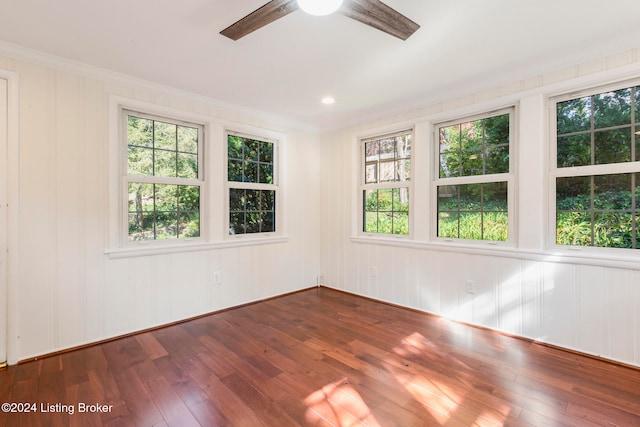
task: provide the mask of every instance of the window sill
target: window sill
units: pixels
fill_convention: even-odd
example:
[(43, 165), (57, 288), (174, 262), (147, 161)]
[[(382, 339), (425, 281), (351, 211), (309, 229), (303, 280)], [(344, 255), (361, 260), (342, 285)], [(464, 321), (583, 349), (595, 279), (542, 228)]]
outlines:
[(385, 237), (351, 236), (351, 242), (360, 244), (391, 246), (445, 252), (452, 252), (473, 255), (480, 255), (501, 257), (546, 262), (585, 265), (627, 269), (632, 270), (640, 270), (640, 250), (633, 250), (628, 254), (622, 254), (618, 252), (614, 254), (606, 253), (606, 249), (602, 251), (591, 251), (586, 248), (566, 248), (555, 247), (544, 250), (532, 250), (518, 248), (501, 244), (488, 243), (480, 244), (467, 244), (456, 242), (434, 242)]
[(222, 249), (246, 246), (250, 246), (285, 243), (290, 239), (286, 236), (270, 237), (254, 237), (248, 238), (243, 236), (233, 239), (217, 242), (197, 242), (191, 243), (187, 242), (179, 244), (163, 245), (149, 245), (130, 246), (119, 248), (111, 248), (103, 251), (111, 259), (118, 259), (158, 255), (192, 252)]

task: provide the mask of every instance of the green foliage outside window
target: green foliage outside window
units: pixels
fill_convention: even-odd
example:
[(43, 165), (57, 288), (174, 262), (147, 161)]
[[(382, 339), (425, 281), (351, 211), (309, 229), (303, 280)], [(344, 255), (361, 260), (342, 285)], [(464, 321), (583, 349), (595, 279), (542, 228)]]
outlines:
[(507, 241), (508, 234), (507, 182), (497, 182), (496, 183), (466, 184), (451, 186), (438, 186), (438, 236), (445, 238), (457, 238), (478, 240)]
[(409, 201), (407, 188), (387, 188), (383, 189), (365, 190), (364, 193), (365, 216), (364, 221), (364, 232), (376, 233), (406, 235), (409, 234)]
[[(626, 248), (640, 248), (640, 235), (637, 224), (640, 211), (640, 173), (614, 173), (608, 174), (556, 177), (556, 244), (567, 245)], [(613, 164), (640, 161), (640, 86), (636, 86), (573, 99), (557, 103), (556, 115), (557, 135), (557, 167), (561, 169), (571, 167)]]
[(237, 135), (229, 134), (227, 140), (227, 178), (230, 183), (239, 183), (250, 184), (250, 188), (231, 185), (229, 192), (229, 235), (271, 232), (276, 232), (276, 190), (271, 188), (275, 184), (274, 173), (274, 152), (275, 146), (273, 142), (259, 140)]
[(364, 183), (367, 187), (363, 192), (363, 232), (372, 233), (402, 235), (409, 235), (409, 188), (408, 183), (411, 179), (411, 133), (405, 133), (382, 137), (364, 142)]
[(437, 237), (497, 241), (508, 241), (508, 224), (507, 181), (501, 181), (477, 183), (459, 182), (455, 184), (445, 184), (448, 179), (501, 174), (509, 174), (510, 128), (510, 114), (507, 113), (440, 127), (438, 131), (439, 143), (439, 177), (442, 184), (437, 186), (438, 214)]
[[(129, 176), (128, 193), (128, 237), (130, 241), (143, 240), (159, 240), (196, 237), (200, 236), (200, 185), (182, 185), (159, 182), (169, 178), (198, 180), (198, 159), (199, 129), (195, 127), (185, 126), (154, 119), (127, 115), (127, 171)], [(152, 182), (148, 180), (137, 180), (136, 177), (151, 178)]]

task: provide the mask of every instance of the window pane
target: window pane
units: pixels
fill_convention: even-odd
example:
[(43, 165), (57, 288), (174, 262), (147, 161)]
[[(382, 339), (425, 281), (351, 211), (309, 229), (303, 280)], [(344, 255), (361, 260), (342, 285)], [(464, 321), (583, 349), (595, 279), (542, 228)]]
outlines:
[(260, 141), (234, 135), (228, 135), (228, 181), (239, 182), (274, 184), (274, 144), (269, 142)]
[(395, 158), (395, 139), (383, 139), (379, 141), (379, 151), (380, 159), (382, 160)]
[(198, 151), (198, 129), (190, 127), (178, 126), (177, 129), (178, 147), (178, 151), (186, 153), (191, 153), (196, 154)]
[(459, 238), (458, 230), (459, 232), (459, 214), (456, 212), (448, 212), (444, 211), (438, 213), (438, 236), (445, 238)]
[(594, 208), (604, 210), (628, 210), (632, 209), (632, 197), (631, 174), (620, 174), (616, 175), (594, 176)]
[(407, 160), (401, 160), (397, 161), (396, 166), (396, 181), (402, 182), (405, 181), (409, 181), (411, 176), (411, 162), (408, 158)]
[(380, 162), (379, 167), (380, 165), (380, 182), (390, 182), (395, 180), (395, 162), (391, 161), (387, 161), (385, 162)]
[(444, 153), (440, 155), (440, 178), (453, 177), (460, 176), (461, 173), (460, 170), (461, 165), (460, 158), (461, 155), (459, 151), (450, 151)]
[(156, 211), (177, 211), (178, 203), (178, 186), (174, 185), (169, 185), (159, 184), (155, 186), (155, 201)]
[(274, 147), (273, 143), (261, 141), (260, 144), (260, 162), (267, 163), (273, 163), (273, 157)]
[(495, 183), (488, 183), (482, 184), (483, 210), (485, 211), (507, 212), (507, 182), (497, 182)]
[(509, 147), (504, 145), (499, 145), (493, 147), (488, 150), (485, 159), (485, 173), (488, 174), (509, 173)]
[(482, 184), (467, 184), (463, 185), (458, 185), (459, 192), (460, 206), (460, 210), (464, 211), (469, 210), (476, 211), (481, 209), (482, 191)]
[(245, 212), (231, 212), (230, 216), (229, 235), (239, 234), (246, 234), (245, 216)]
[(244, 158), (243, 153), (243, 138), (233, 135), (228, 135), (228, 158), (242, 159)]
[(449, 238), (458, 238), (478, 240), (508, 241), (508, 221), (507, 182), (495, 182), (497, 183), (467, 184), (452, 186), (441, 186), (437, 187), (438, 197), (438, 237)]
[(200, 236), (200, 217), (199, 212), (190, 212), (188, 213), (180, 213), (179, 215), (178, 236), (185, 238), (192, 238)]
[(590, 130), (591, 124), (591, 97), (584, 97), (557, 103), (557, 131), (558, 135), (562, 135), (582, 131), (586, 131)]
[(383, 189), (367, 190), (363, 191), (364, 219), (363, 230), (366, 232), (372, 232), (390, 234), (398, 234), (407, 235), (409, 232), (409, 194), (407, 188), (387, 188)]
[(627, 88), (615, 91), (600, 94), (593, 96), (594, 114), (594, 125), (595, 129), (600, 129), (615, 126), (631, 124), (631, 88)]
[(176, 125), (154, 121), (154, 149), (164, 149), (173, 151), (177, 150), (177, 134)]
[(181, 178), (196, 179), (198, 178), (198, 156), (195, 154), (177, 154), (177, 168), (178, 166), (177, 176)]
[(271, 190), (235, 189), (230, 189), (229, 197), (230, 199), (230, 234), (243, 234), (248, 233), (271, 232), (275, 232), (275, 191)]
[(159, 150), (155, 150), (154, 167), (154, 176), (169, 177), (176, 177), (177, 153), (175, 152)]
[(565, 178), (556, 178), (556, 209), (559, 210), (573, 211), (586, 210), (591, 208), (591, 190), (591, 177), (567, 177)]
[(461, 158), (462, 162), (462, 170), (461, 172), (462, 176), (468, 176), (483, 175), (483, 162), (482, 155), (481, 151), (477, 150), (463, 150)]
[(153, 151), (151, 148), (147, 148), (135, 146), (128, 146), (128, 169), (127, 173), (131, 175), (153, 176)]
[(257, 183), (258, 181), (258, 163), (254, 162), (244, 161), (244, 173), (242, 181), (244, 182)]
[(372, 141), (365, 143), (365, 162), (375, 161), (379, 160), (379, 144), (377, 140), (376, 141)]
[(243, 178), (243, 162), (240, 160), (234, 160), (230, 159), (228, 162), (228, 181), (238, 182), (242, 182)]
[(598, 131), (594, 133), (595, 145), (595, 164), (602, 164), (626, 162), (631, 161), (631, 133), (629, 128), (625, 129), (620, 129), (604, 131)]
[(500, 144), (505, 145), (509, 145), (509, 138), (510, 134), (509, 130), (510, 120), (509, 114), (498, 115), (500, 116), (489, 117), (484, 119), (484, 131), (486, 144), (491, 146)]
[(638, 234), (636, 218), (638, 214), (638, 184), (636, 180), (638, 174), (614, 174), (580, 177), (557, 178), (556, 183), (557, 193), (556, 200), (556, 244), (569, 245), (628, 248), (637, 248)]
[(378, 164), (376, 163), (374, 164), (367, 164), (365, 167), (365, 183), (377, 183), (378, 181)]
[(489, 117), (439, 128), (439, 140), (440, 155), (439, 162), (440, 178), (460, 176), (475, 176), (479, 175), (509, 172), (509, 162), (510, 114), (503, 114), (497, 116)]
[(259, 183), (273, 184), (273, 165), (269, 163), (260, 163), (259, 168)]
[(178, 237), (178, 216), (177, 212), (156, 212), (156, 239), (173, 239)]
[(153, 121), (149, 119), (145, 119), (133, 116), (128, 116), (127, 133), (127, 141), (128, 145), (142, 146), (152, 148), (153, 146)]
[(370, 212), (378, 212), (378, 190), (364, 190), (364, 207), (365, 211)]
[(462, 151), (475, 152), (480, 151), (483, 147), (483, 139), (484, 137), (482, 123), (481, 119), (476, 121), (468, 122), (460, 124), (460, 133), (461, 139), (460, 144)]
[(154, 208), (154, 188), (153, 184), (130, 183), (128, 193), (129, 194), (128, 201), (128, 212), (153, 212)]
[(633, 248), (634, 239), (633, 236), (633, 216), (631, 213), (619, 212), (596, 212), (594, 215), (594, 246), (603, 247), (626, 248)]
[(129, 213), (128, 218), (128, 232), (130, 241), (149, 240), (155, 240), (155, 222), (154, 220), (155, 216), (153, 212), (149, 213), (138, 212), (136, 213)]
[(200, 187), (196, 186), (178, 186), (178, 204), (180, 212), (199, 212), (200, 206)]
[(584, 133), (582, 134), (558, 137), (557, 140), (557, 167), (568, 167), (588, 165), (591, 164), (591, 133)]
[(259, 142), (255, 140), (249, 139), (244, 139), (244, 156), (245, 160), (250, 161), (258, 161), (259, 146)]
[(591, 214), (583, 212), (567, 212), (557, 211), (556, 216), (556, 243), (560, 245), (588, 246), (591, 245)]

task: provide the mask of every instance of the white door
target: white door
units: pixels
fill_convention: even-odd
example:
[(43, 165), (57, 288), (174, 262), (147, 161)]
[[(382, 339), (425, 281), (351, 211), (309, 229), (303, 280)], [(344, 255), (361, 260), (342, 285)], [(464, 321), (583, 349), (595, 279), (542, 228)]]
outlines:
[(0, 366), (6, 362), (7, 358), (7, 332), (8, 310), (7, 241), (7, 182), (8, 178), (7, 165), (7, 146), (8, 134), (7, 130), (8, 110), (7, 80), (0, 78)]

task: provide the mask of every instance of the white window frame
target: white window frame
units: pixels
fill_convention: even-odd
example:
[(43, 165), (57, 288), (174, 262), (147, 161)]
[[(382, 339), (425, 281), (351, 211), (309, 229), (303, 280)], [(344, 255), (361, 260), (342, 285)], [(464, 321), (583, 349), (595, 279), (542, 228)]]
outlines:
[[(209, 117), (143, 101), (113, 95), (109, 99), (110, 177), (110, 208), (109, 245), (105, 252), (112, 258), (119, 258), (198, 249), (211, 242), (210, 198), (211, 152), (210, 148), (213, 123)], [(199, 159), (200, 205), (200, 236), (191, 238), (135, 241), (128, 241), (128, 215), (127, 158), (126, 111), (130, 111), (186, 123), (202, 125), (203, 131), (198, 152)]]
[[(204, 240), (203, 234), (207, 229), (203, 230), (203, 207), (206, 201), (204, 174), (204, 148), (205, 128), (204, 124), (164, 115), (152, 114), (146, 112), (122, 108), (121, 113), (121, 135), (124, 152), (121, 168), (122, 190), (122, 222), (122, 237), (123, 246), (156, 245), (166, 245), (184, 242), (200, 242)], [(165, 123), (197, 128), (199, 133), (197, 153), (198, 161), (198, 178), (187, 178), (141, 175), (133, 175), (128, 173), (128, 160), (126, 155), (128, 147), (127, 131), (128, 117), (133, 116)], [(136, 241), (129, 239), (128, 224), (128, 204), (129, 192), (128, 188), (130, 183), (140, 183), (190, 186), (199, 188), (199, 235), (195, 237), (179, 237), (172, 239), (155, 239)]]
[[(517, 228), (516, 209), (516, 175), (515, 168), (517, 152), (517, 107), (512, 105), (502, 108), (459, 117), (434, 123), (433, 128), (432, 167), (433, 179), (431, 185), (431, 241), (438, 243), (459, 244), (478, 246), (488, 245), (493, 246), (516, 247), (517, 243), (516, 232)], [(440, 178), (439, 128), (505, 114), (509, 114), (509, 172), (505, 173), (467, 176), (459, 177)], [(507, 196), (508, 236), (506, 241), (499, 241), (444, 237), (438, 236), (438, 187), (446, 185), (456, 185), (507, 182)]]
[[(415, 130), (414, 126), (405, 126), (396, 128), (397, 130), (384, 131), (367, 136), (358, 138), (358, 165), (359, 163), (357, 206), (358, 206), (357, 235), (373, 238), (392, 239), (414, 239), (414, 223), (413, 216), (415, 201), (414, 203), (415, 149)], [(405, 181), (392, 181), (376, 183), (366, 183), (366, 164), (365, 143), (373, 141), (396, 136), (410, 133), (411, 137), (411, 144), (410, 167), (411, 172), (409, 180)], [(364, 231), (364, 199), (363, 195), (366, 190), (383, 189), (389, 188), (407, 188), (409, 204), (408, 219), (408, 234), (400, 234), (369, 232)]]
[(549, 172), (548, 187), (549, 191), (548, 198), (548, 231), (547, 235), (548, 247), (558, 253), (571, 253), (575, 255), (582, 253), (586, 255), (605, 257), (610, 256), (633, 257), (640, 256), (640, 249), (588, 246), (562, 245), (557, 244), (556, 235), (556, 201), (556, 179), (565, 177), (606, 175), (611, 174), (640, 173), (640, 161), (589, 165), (557, 168), (557, 104), (569, 100), (637, 86), (640, 86), (640, 80), (635, 79), (610, 84), (592, 87), (555, 96), (549, 98)]
[[(224, 219), (224, 225), (223, 236), (226, 241), (255, 241), (284, 236), (283, 203), (283, 192), (280, 184), (281, 178), (281, 153), (285, 138), (281, 133), (239, 125), (230, 125), (225, 128), (224, 135)], [(229, 157), (228, 148), (228, 135), (232, 135), (272, 143), (273, 145), (273, 184), (229, 181), (228, 176), (228, 161)], [(246, 189), (274, 191), (275, 197), (275, 231), (234, 234), (230, 233), (231, 226), (230, 215), (230, 189)]]

